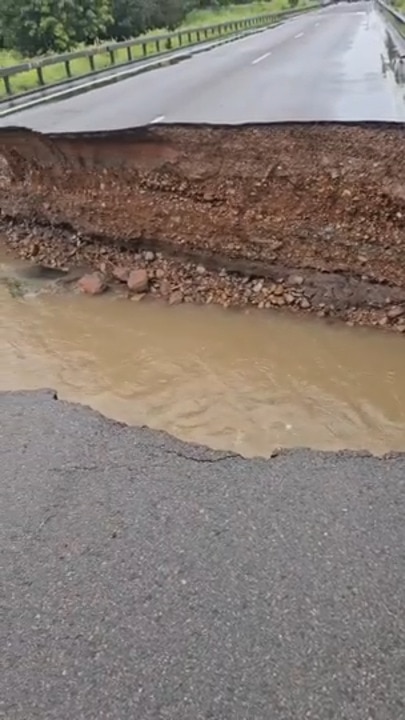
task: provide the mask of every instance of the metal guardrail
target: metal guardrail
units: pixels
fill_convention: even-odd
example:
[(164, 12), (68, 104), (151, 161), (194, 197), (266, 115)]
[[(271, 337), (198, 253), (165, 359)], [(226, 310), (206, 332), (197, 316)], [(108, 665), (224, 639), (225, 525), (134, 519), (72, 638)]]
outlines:
[[(292, 10), (244, 18), (217, 24), (180, 30), (170, 33), (99, 45), (63, 54), (40, 57), (12, 66), (0, 68), (0, 80), (4, 82), (5, 97), (17, 97), (24, 93), (17, 93), (13, 91), (12, 78), (32, 70), (36, 71), (37, 79), (37, 84), (30, 89), (40, 88), (48, 85), (44, 76), (43, 69), (50, 66), (64, 65), (65, 77), (48, 84), (56, 85), (68, 80), (86, 76), (120, 66), (131, 64), (150, 56), (158, 56), (177, 49), (232, 35), (244, 30), (265, 27), (285, 18), (311, 10), (318, 6), (319, 2), (315, 2), (309, 6)], [(77, 59), (87, 59), (89, 64), (89, 72), (74, 73), (71, 64)], [(102, 55), (107, 55), (107, 64), (102, 67), (97, 68), (95, 58)], [(121, 50), (126, 50), (126, 57), (121, 61), (118, 56)]]
[(380, 9), (389, 22), (404, 41), (404, 53), (405, 51), (405, 16), (393, 7), (393, 6), (386, 3), (381, 0), (377, 0), (377, 5)]

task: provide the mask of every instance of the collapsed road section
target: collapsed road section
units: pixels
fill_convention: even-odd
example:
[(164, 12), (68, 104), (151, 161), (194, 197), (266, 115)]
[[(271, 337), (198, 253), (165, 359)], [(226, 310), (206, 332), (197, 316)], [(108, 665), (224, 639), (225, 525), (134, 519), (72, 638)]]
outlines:
[(145, 272), (144, 288), (169, 298), (174, 287), (178, 300), (214, 301), (227, 305), (252, 304), (262, 308), (283, 306), (342, 318), (347, 321), (389, 326), (405, 332), (405, 132), (403, 123), (284, 123), (246, 126), (162, 125), (115, 131), (88, 133), (43, 134), (11, 126), (0, 131), (0, 153), (3, 159), (1, 206), (2, 233), (24, 253), (65, 267), (88, 259), (96, 266), (102, 249), (102, 271), (108, 276), (121, 263)]

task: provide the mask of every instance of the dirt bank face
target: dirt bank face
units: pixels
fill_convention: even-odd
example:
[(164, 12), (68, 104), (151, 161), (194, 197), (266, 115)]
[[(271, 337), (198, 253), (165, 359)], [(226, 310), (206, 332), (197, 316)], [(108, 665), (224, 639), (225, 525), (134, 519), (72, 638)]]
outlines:
[(250, 127), (165, 126), (121, 132), (47, 136), (16, 129), (0, 131), (0, 151), (7, 164), (3, 172), (1, 205), (2, 216), (35, 227), (69, 228), (73, 237), (100, 238), (107, 244), (135, 252), (146, 249), (216, 270), (225, 270), (276, 281), (281, 268), (284, 277), (290, 268), (308, 273), (331, 273), (347, 276), (343, 284), (347, 292), (347, 282), (390, 285), (383, 298), (372, 300), (368, 292), (350, 292), (343, 305), (379, 307), (396, 291), (400, 303), (405, 285), (405, 128), (401, 125), (288, 124)]

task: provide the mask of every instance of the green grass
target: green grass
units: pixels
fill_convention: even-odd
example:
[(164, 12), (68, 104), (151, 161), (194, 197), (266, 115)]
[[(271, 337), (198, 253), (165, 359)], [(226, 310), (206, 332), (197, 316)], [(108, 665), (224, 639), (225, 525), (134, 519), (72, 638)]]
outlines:
[[(213, 25), (281, 11), (291, 9), (287, 0), (273, 0), (269, 2), (261, 1), (224, 8), (205, 10), (196, 10), (190, 13), (176, 32), (180, 30), (186, 33), (188, 28), (200, 28), (207, 25)], [(37, 70), (30, 70), (11, 77), (10, 82), (14, 94), (33, 89), (39, 85)], [(56, 83), (67, 78), (64, 62), (46, 67), (42, 70), (45, 85)], [(70, 62), (70, 69), (72, 77), (79, 77), (91, 71), (90, 63), (88, 58), (78, 58)], [(18, 53), (11, 51), (0, 51), (0, 67), (8, 67), (26, 61)], [(168, 30), (163, 29), (152, 31), (144, 36), (136, 38), (134, 42), (144, 40), (148, 57), (158, 52), (154, 42), (148, 42), (148, 38), (166, 34)], [(94, 57), (94, 69), (101, 70), (111, 66), (109, 53), (103, 53)], [(115, 52), (115, 61), (117, 65), (128, 61), (127, 49), (123, 48)], [(138, 45), (131, 48), (132, 55), (134, 59), (142, 57), (144, 53), (142, 46)], [(299, 8), (308, 7), (315, 4), (314, 0), (299, 0)], [(3, 82), (0, 78), (0, 97), (4, 97), (7, 93)], [(219, 36), (218, 32), (213, 31), (207, 35), (207, 40), (214, 39)], [(172, 49), (176, 49), (180, 46), (176, 37), (172, 42)], [(183, 47), (189, 44), (188, 36), (184, 35), (182, 41)], [(194, 32), (190, 42), (195, 43), (197, 38)], [(160, 50), (165, 49), (164, 40), (160, 44)], [(201, 40), (206, 40), (205, 35), (201, 32)]]

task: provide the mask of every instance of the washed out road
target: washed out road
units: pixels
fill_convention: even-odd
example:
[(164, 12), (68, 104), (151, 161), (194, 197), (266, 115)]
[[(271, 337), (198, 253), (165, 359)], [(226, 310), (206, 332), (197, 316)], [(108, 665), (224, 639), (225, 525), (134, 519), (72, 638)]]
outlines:
[(50, 392), (0, 394), (0, 455), (2, 462), (0, 490), (1, 626), (0, 717), (6, 720), (258, 720), (400, 720), (405, 714), (404, 514), (405, 490), (405, 456), (378, 459), (362, 455), (293, 451), (270, 460), (251, 460), (186, 444), (151, 430), (124, 427), (85, 408), (57, 401)]
[[(7, 720), (399, 720), (405, 716), (405, 521), (405, 454), (378, 459), (364, 454), (297, 451), (281, 453), (270, 460), (251, 460), (182, 443), (162, 433), (120, 425), (86, 408), (58, 401), (52, 392), (0, 393), (0, 719)], [(109, 87), (3, 118), (1, 125), (17, 124), (44, 131), (74, 131), (125, 127), (152, 122), (215, 122), (232, 123), (286, 120), (400, 120), (404, 114), (401, 95), (391, 76), (381, 74), (381, 54), (385, 54), (383, 22), (369, 3), (343, 4), (290, 20), (276, 28)]]
[(293, 18), (274, 28), (196, 55), (175, 65), (151, 71), (133, 78), (59, 102), (30, 109), (2, 119), (1, 125), (18, 124), (42, 131), (73, 131), (120, 128), (149, 123), (172, 122), (244, 123), (249, 122), (298, 120), (403, 120), (405, 116), (405, 100), (391, 73), (382, 74), (382, 57), (387, 57), (384, 23), (370, 1), (340, 4)]

